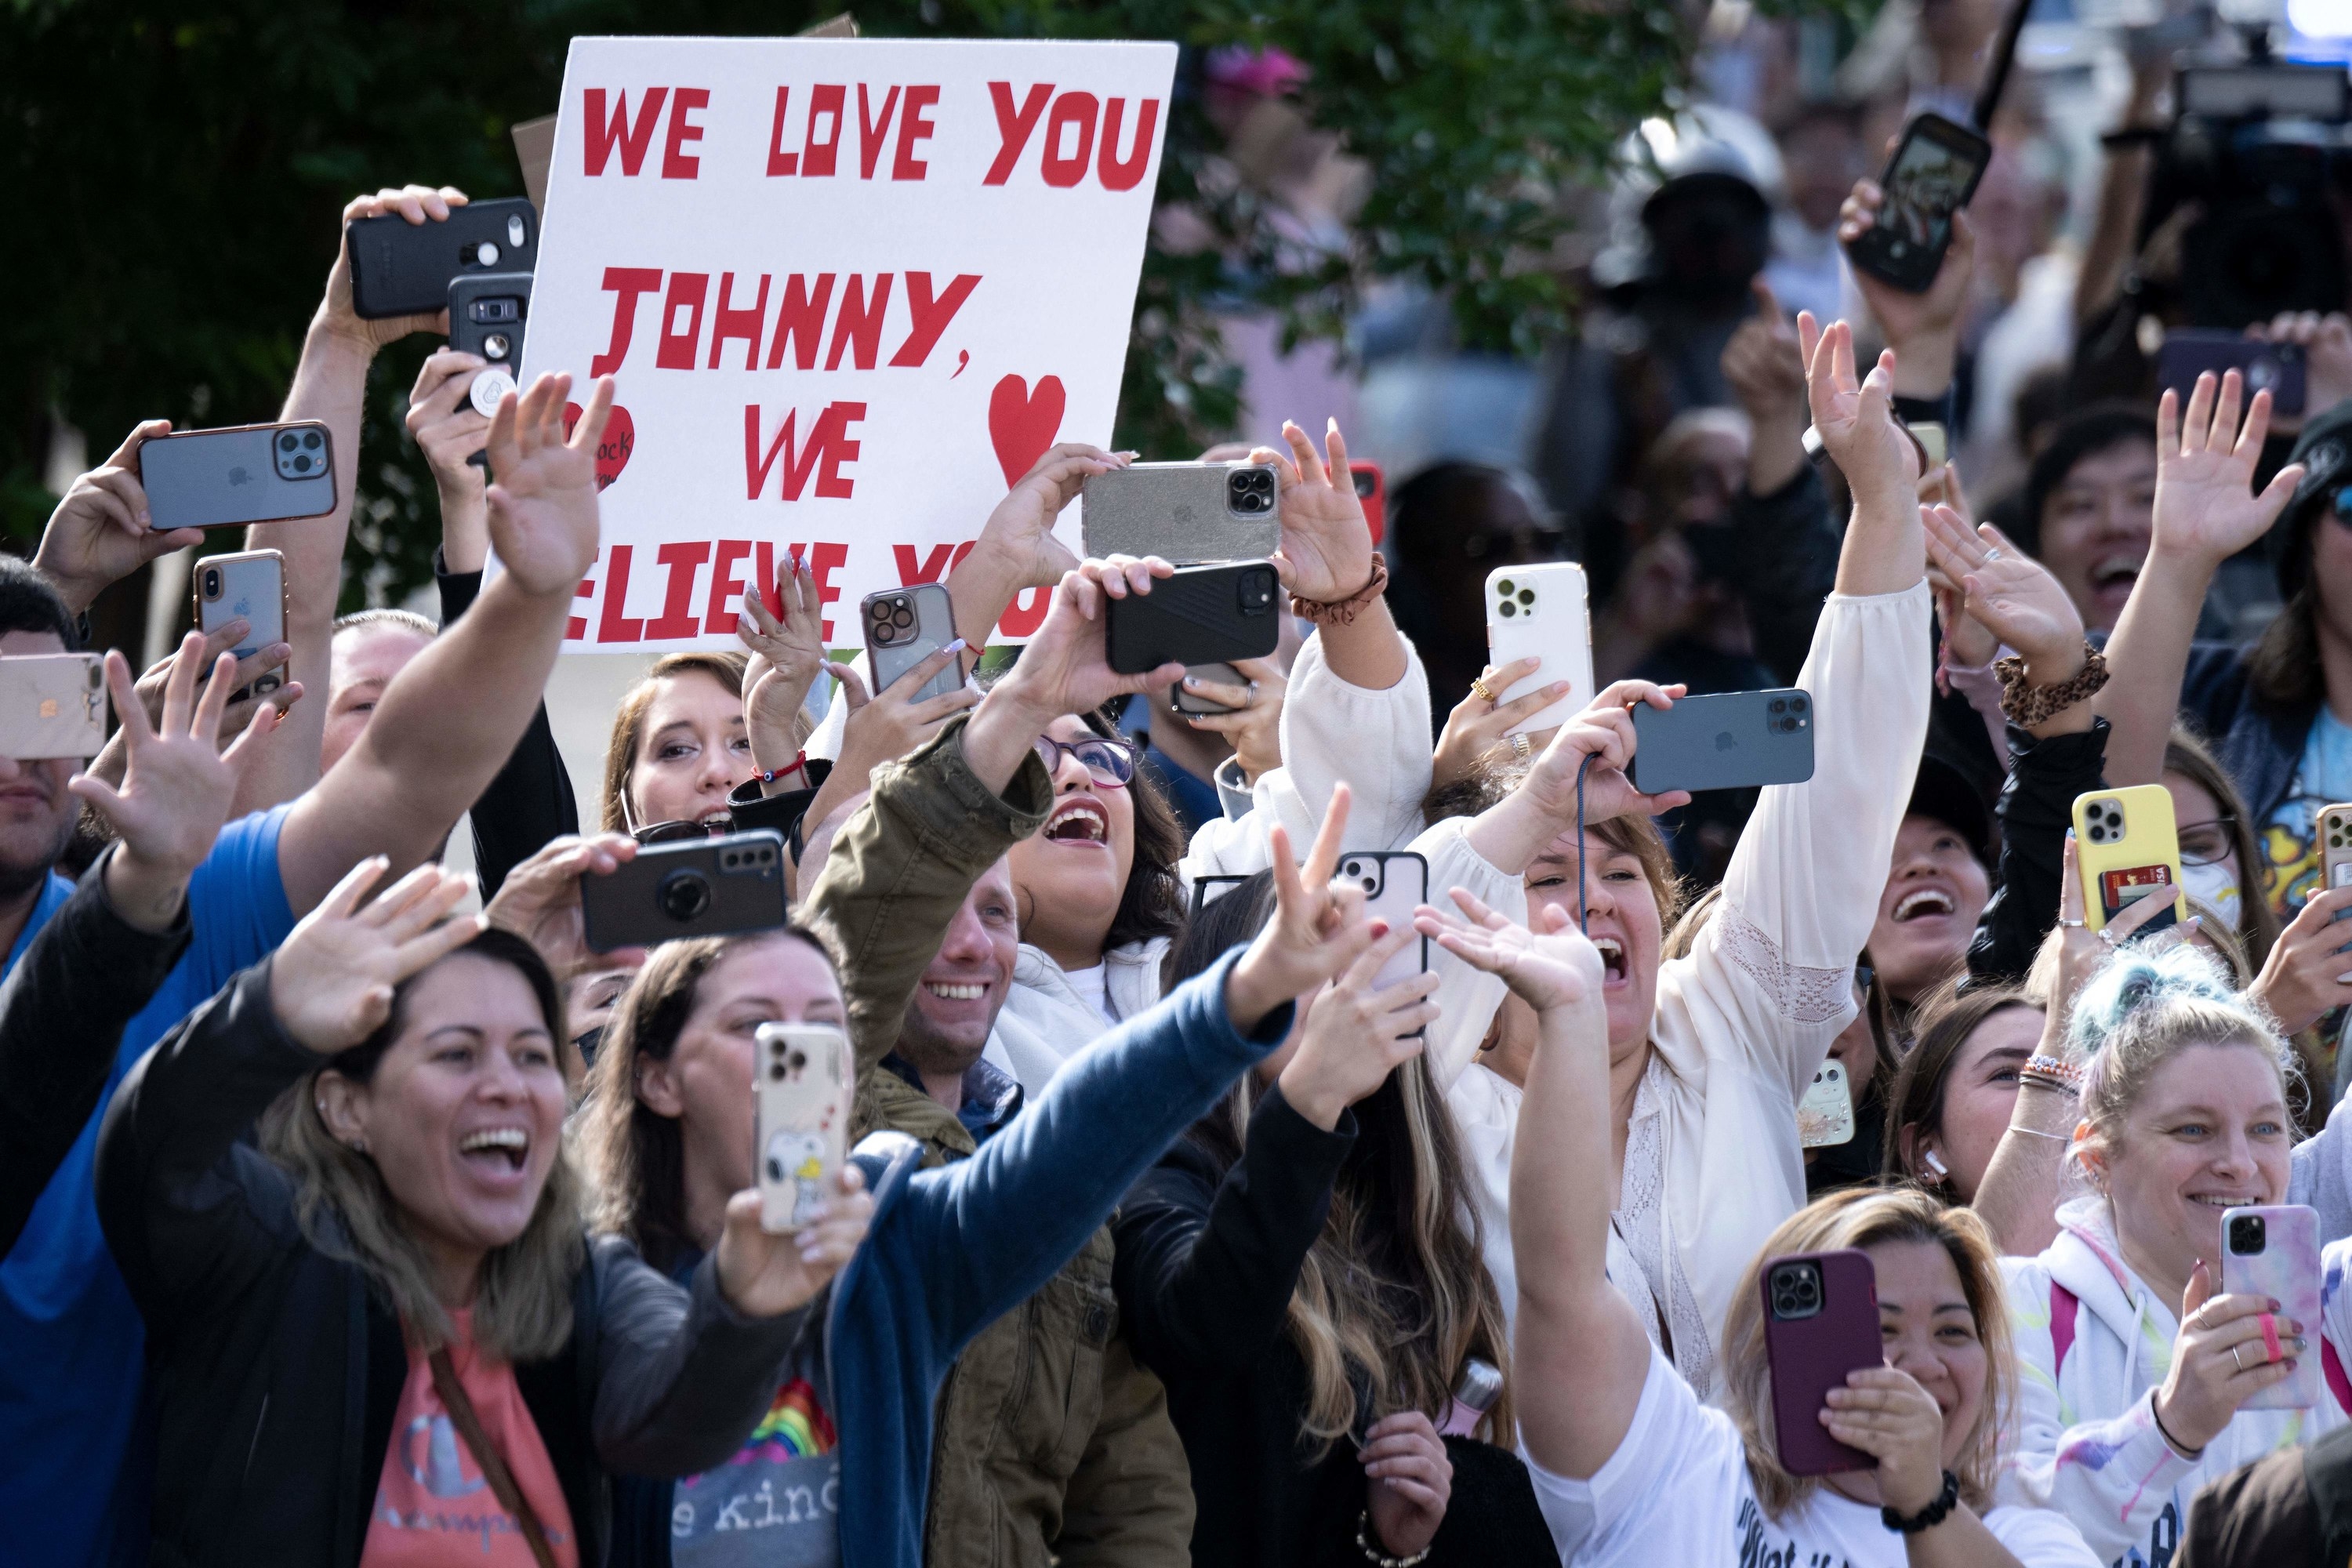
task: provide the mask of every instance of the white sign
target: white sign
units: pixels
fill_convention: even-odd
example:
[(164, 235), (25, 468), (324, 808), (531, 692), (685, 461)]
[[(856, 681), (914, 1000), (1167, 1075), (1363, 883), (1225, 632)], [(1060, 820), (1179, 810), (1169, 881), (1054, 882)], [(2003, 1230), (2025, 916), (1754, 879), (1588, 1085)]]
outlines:
[[(1173, 44), (580, 38), (569, 53), (525, 349), (525, 374), (571, 372), (578, 403), (593, 375), (614, 374), (618, 399), (598, 457), (604, 542), (568, 631), (568, 649), (605, 652), (729, 647), (746, 587), (768, 583), (784, 552), (808, 561), (826, 605), (828, 647), (856, 646), (856, 605), (866, 593), (944, 578), (1011, 484), (1055, 441), (1109, 442), (1177, 57)], [(999, 636), (1024, 638), (1042, 621), (1047, 593), (1033, 590), (1005, 614)]]

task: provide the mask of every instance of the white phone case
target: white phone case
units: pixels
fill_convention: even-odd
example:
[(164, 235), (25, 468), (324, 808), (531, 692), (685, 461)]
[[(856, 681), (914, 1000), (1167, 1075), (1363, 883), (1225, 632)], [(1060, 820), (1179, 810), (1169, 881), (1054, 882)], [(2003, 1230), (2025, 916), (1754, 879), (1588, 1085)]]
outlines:
[[(1391, 931), (1412, 928), (1416, 908), (1428, 901), (1428, 868), (1424, 857), (1412, 851), (1344, 852), (1339, 860), (1339, 878), (1363, 886), (1367, 896), (1366, 915), (1386, 920)], [(1429, 966), (1429, 940), (1423, 936), (1407, 942), (1385, 962), (1375, 978), (1375, 987), (1384, 987), (1423, 973)]]
[(199, 629), (208, 634), (217, 626), (240, 616), (248, 620), (251, 629), (231, 651), (241, 659), (267, 646), (285, 640), (286, 595), (283, 555), (276, 550), (259, 550), (207, 557), (196, 563), (194, 576)]
[(1496, 569), (1486, 579), (1485, 599), (1489, 664), (1496, 667), (1528, 657), (1542, 659), (1536, 672), (1511, 684), (1497, 696), (1505, 703), (1557, 680), (1570, 681), (1571, 689), (1562, 698), (1507, 731), (1512, 735), (1555, 729), (1589, 706), (1594, 695), (1586, 576), (1580, 565), (1573, 563), (1549, 563)]
[(856, 1067), (846, 1033), (835, 1026), (773, 1023), (757, 1028), (755, 1058), (755, 1146), (763, 1230), (788, 1234), (804, 1227), (814, 1208), (824, 1201), (845, 1154)]
[(1811, 1084), (1797, 1110), (1801, 1147), (1815, 1148), (1845, 1144), (1854, 1137), (1855, 1128), (1851, 1090), (1843, 1065), (1832, 1059), (1825, 1059), (1816, 1072)]
[(96, 755), (105, 742), (110, 705), (100, 655), (85, 653), (0, 657), (0, 754), (18, 760), (70, 758), (84, 761)]

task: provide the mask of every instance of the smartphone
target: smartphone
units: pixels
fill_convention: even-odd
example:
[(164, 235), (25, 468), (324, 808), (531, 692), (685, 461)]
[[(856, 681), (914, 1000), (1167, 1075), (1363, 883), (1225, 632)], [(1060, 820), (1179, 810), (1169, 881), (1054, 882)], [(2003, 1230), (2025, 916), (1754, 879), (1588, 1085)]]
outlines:
[(1154, 582), (1150, 593), (1108, 600), (1105, 616), (1108, 660), (1114, 672), (1139, 675), (1169, 662), (1195, 665), (1243, 658), (1263, 658), (1274, 653), (1280, 635), (1276, 605), (1280, 586), (1274, 566), (1262, 559), (1177, 568), (1172, 576)]
[(1855, 1129), (1851, 1087), (1842, 1063), (1827, 1058), (1816, 1071), (1811, 1084), (1796, 1109), (1801, 1146), (1807, 1149), (1842, 1145), (1852, 1141)]
[(1767, 1356), (1771, 1384), (1777, 1458), (1791, 1475), (1811, 1476), (1873, 1468), (1875, 1459), (1831, 1437), (1820, 1420), (1829, 1389), (1844, 1386), (1852, 1371), (1883, 1364), (1882, 1337), (1873, 1267), (1867, 1254), (1854, 1248), (1768, 1258), (1759, 1270)]
[(508, 272), (460, 276), (448, 287), (449, 347), (478, 355), (488, 363), (477, 374), (468, 394), (473, 406), (487, 417), (492, 416), (505, 392), (517, 389), (532, 282), (530, 272)]
[(538, 214), (526, 198), (475, 202), (454, 209), (446, 221), (412, 224), (397, 214), (357, 220), (346, 229), (354, 310), (362, 318), (370, 320), (440, 311), (451, 304), (451, 284), (467, 274), (534, 272), (539, 232)]
[[(876, 695), (894, 686), (911, 668), (955, 639), (953, 610), (948, 590), (940, 584), (923, 584), (868, 595), (860, 603), (860, 615)], [(932, 676), (908, 700), (920, 701), (958, 690), (965, 683), (960, 658)]]
[[(1386, 921), (1391, 931), (1412, 928), (1416, 910), (1428, 901), (1428, 871), (1425, 858), (1412, 851), (1344, 851), (1339, 861), (1339, 879), (1360, 885), (1366, 894), (1367, 914)], [(1429, 966), (1429, 938), (1418, 937), (1390, 957), (1373, 979), (1376, 987), (1383, 987), (1424, 973)]]
[(1486, 585), (1487, 663), (1497, 666), (1531, 656), (1542, 661), (1535, 672), (1512, 683), (1497, 694), (1500, 701), (1510, 701), (1557, 680), (1567, 680), (1571, 688), (1564, 697), (1510, 729), (1510, 735), (1554, 730), (1589, 706), (1594, 697), (1587, 580), (1581, 566), (1571, 562), (1503, 567), (1489, 574)]
[(2158, 914), (2140, 929), (2143, 933), (2165, 928), (2187, 915), (2171, 795), (2161, 784), (2150, 784), (2087, 793), (2075, 798), (2073, 814), (2087, 926), (2099, 931), (2152, 887), (2168, 883), (2175, 891), (2172, 910)]
[(322, 516), (334, 510), (338, 497), (331, 432), (321, 421), (300, 421), (172, 433), (143, 441), (137, 453), (142, 485), (147, 494), (153, 530), (225, 526)]
[(225, 623), (241, 617), (248, 621), (251, 629), (230, 652), (241, 659), (273, 643), (284, 641), (287, 609), (283, 555), (276, 550), (259, 550), (209, 556), (198, 562), (194, 574), (194, 593), (197, 626), (207, 635)]
[(824, 1203), (845, 1155), (856, 1068), (851, 1042), (842, 1027), (822, 1024), (765, 1023), (755, 1031), (755, 1128), (761, 1229), (772, 1234), (794, 1233), (812, 1222), (814, 1211)]
[(1250, 879), (1248, 875), (1214, 874), (1196, 877), (1192, 884), (1190, 914), (1196, 918), (1205, 907)]
[(2298, 1205), (2249, 1206), (2226, 1210), (2221, 1217), (2223, 1242), (2220, 1286), (2224, 1294), (2261, 1294), (2280, 1302), (2280, 1316), (2300, 1322), (2310, 1348), (2299, 1357), (2296, 1368), (2284, 1381), (2243, 1399), (2241, 1408), (2289, 1408), (2315, 1406), (2320, 1401), (2322, 1367), (2316, 1331), (2323, 1310), (2320, 1224), (2315, 1207)]
[(1919, 447), (1925, 459), (1923, 473), (1931, 473), (1939, 468), (1948, 460), (1949, 451), (1948, 431), (1942, 422), (1923, 420), (1907, 423), (1907, 427)]
[(1633, 709), (1636, 742), (1631, 776), (1636, 789), (1648, 795), (1675, 790), (1698, 791), (1804, 782), (1813, 776), (1814, 749), (1809, 695), (1798, 688), (1683, 698), (1664, 711), (1642, 703)]
[(1082, 491), (1081, 536), (1086, 556), (1099, 559), (1114, 554), (1156, 555), (1179, 564), (1270, 558), (1280, 543), (1278, 473), (1272, 464), (1230, 463), (1138, 463), (1087, 478)]
[[(1230, 712), (1237, 710), (1191, 690), (1180, 682), (1170, 689), (1169, 710), (1179, 715), (1187, 715)], [(1247, 688), (1251, 682), (1229, 663), (1219, 662), (1187, 667), (1186, 676), (1202, 680)]]
[(2295, 416), (2304, 411), (2307, 394), (2306, 359), (2302, 344), (2266, 342), (2223, 330), (2182, 328), (2167, 331), (2158, 359), (2158, 390), (2173, 389), (2185, 405), (2200, 374), (2210, 371), (2218, 380), (2231, 368), (2240, 371), (2247, 397), (2265, 389), (2272, 394), (2273, 414)]
[[(2326, 806), (2319, 812), (2317, 835), (2321, 846), (2323, 890), (2330, 890), (2352, 884), (2352, 805), (2338, 804)], [(2336, 916), (2340, 921), (2352, 915), (2352, 910)]]
[(1378, 548), (1385, 536), (1385, 483), (1383, 471), (1378, 463), (1358, 459), (1349, 463), (1352, 483), (1362, 507), (1373, 545)]
[(788, 920), (782, 836), (772, 828), (707, 838), (647, 846), (611, 874), (582, 877), (582, 908), (585, 940), (592, 950), (602, 952), (626, 946), (652, 946), (679, 938), (730, 934), (782, 927)]
[(1921, 113), (1911, 121), (1879, 183), (1885, 195), (1874, 223), (1846, 247), (1853, 265), (1907, 292), (1924, 293), (1933, 282), (1950, 243), (1952, 215), (1967, 205), (1990, 160), (1990, 144), (1982, 136), (1939, 114)]
[(104, 682), (102, 657), (92, 653), (0, 656), (0, 754), (17, 760), (93, 758), (106, 742), (110, 705)]

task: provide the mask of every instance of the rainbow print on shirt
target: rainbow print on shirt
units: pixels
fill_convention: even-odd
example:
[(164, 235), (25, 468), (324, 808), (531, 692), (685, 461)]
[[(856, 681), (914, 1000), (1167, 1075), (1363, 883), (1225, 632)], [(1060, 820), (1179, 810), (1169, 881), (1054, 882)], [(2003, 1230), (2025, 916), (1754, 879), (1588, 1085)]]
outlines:
[(791, 1458), (820, 1456), (834, 1451), (838, 1441), (835, 1426), (822, 1407), (813, 1386), (806, 1379), (795, 1378), (784, 1384), (733, 1462), (740, 1465), (761, 1458), (776, 1463)]

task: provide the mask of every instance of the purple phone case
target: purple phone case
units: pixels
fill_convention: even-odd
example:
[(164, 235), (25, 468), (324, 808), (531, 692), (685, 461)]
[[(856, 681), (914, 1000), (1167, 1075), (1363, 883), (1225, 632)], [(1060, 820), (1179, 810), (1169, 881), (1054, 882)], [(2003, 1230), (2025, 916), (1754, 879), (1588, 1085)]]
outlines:
[[(2264, 1205), (2226, 1210), (2222, 1217), (2221, 1292), (2263, 1295), (2281, 1302), (2280, 1317), (2300, 1322), (2311, 1349), (2300, 1357), (2296, 1370), (2283, 1382), (2245, 1398), (2240, 1408), (2294, 1408), (2316, 1406), (2321, 1397), (2322, 1363), (2318, 1349), (2322, 1309), (2320, 1224), (2315, 1208), (2305, 1205)], [(2233, 1216), (2257, 1215), (2265, 1221), (2265, 1251), (2242, 1256), (2230, 1249), (2229, 1228)]]
[[(1832, 1438), (1819, 1419), (1830, 1388), (1843, 1386), (1852, 1370), (1883, 1364), (1882, 1338), (1873, 1265), (1862, 1250), (1847, 1249), (1815, 1254), (1790, 1255), (1767, 1259), (1758, 1276), (1770, 1376), (1777, 1452), (1782, 1468), (1793, 1475), (1812, 1476), (1874, 1468), (1875, 1459)], [(1775, 1267), (1808, 1261), (1821, 1269), (1822, 1300), (1821, 1310), (1811, 1317), (1782, 1321), (1772, 1314), (1771, 1279)]]

